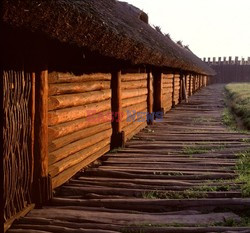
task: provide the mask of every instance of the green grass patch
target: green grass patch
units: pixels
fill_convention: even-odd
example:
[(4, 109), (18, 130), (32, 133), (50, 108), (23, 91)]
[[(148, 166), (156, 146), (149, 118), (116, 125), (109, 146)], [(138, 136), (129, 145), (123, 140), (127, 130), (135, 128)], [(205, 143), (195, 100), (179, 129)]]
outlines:
[(167, 192), (169, 191), (163, 192), (155, 191), (145, 192), (142, 194), (142, 198), (149, 199), (191, 199), (206, 198), (207, 196), (208, 195), (204, 192), (199, 192), (199, 190), (197, 190), (190, 188), (192, 189), (188, 189), (181, 192), (182, 191), (177, 192), (179, 191)]
[(206, 153), (219, 151), (225, 149), (225, 145), (223, 144), (212, 146), (206, 146), (207, 143), (210, 143), (208, 142), (206, 143), (195, 144), (192, 146), (187, 146), (183, 148), (182, 153), (188, 155), (200, 154), (204, 154)]
[(222, 117), (222, 120), (224, 124), (233, 130), (236, 130), (237, 128), (237, 124), (233, 115), (229, 108), (228, 107), (224, 109)]
[(236, 166), (237, 171), (238, 175), (237, 181), (239, 182), (243, 182), (244, 183), (242, 186), (242, 195), (245, 197), (250, 197), (250, 149), (248, 150), (247, 150), (238, 154), (239, 159)]
[[(229, 106), (232, 110), (235, 115), (241, 119), (242, 123), (247, 130), (250, 130), (250, 83), (234, 83), (230, 84), (227, 84), (225, 88), (227, 92), (227, 97), (229, 100)], [(227, 118), (227, 114), (226, 113), (222, 120), (227, 124), (228, 122), (230, 126), (230, 119)]]

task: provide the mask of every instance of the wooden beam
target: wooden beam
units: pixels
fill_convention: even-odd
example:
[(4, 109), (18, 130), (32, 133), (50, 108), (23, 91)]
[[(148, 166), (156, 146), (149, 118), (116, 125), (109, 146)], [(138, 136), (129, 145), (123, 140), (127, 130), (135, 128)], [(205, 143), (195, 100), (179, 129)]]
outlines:
[(182, 87), (183, 93), (183, 97), (186, 103), (188, 103), (188, 99), (187, 86), (187, 75), (184, 75), (183, 78)]
[(154, 112), (158, 112), (163, 111), (164, 113), (164, 110), (162, 108), (163, 104), (162, 103), (163, 85), (162, 78), (162, 73), (159, 71), (155, 71), (153, 72), (154, 84)]
[(172, 85), (173, 83), (172, 87), (173, 89), (172, 96), (172, 108), (176, 107), (175, 106), (175, 75), (173, 75), (173, 80)]
[(34, 182), (33, 197), (36, 204), (40, 205), (51, 199), (52, 195), (52, 189), (51, 180), (48, 173), (48, 70), (42, 70), (44, 71), (39, 71), (35, 73), (35, 100), (36, 104), (35, 109), (35, 129), (34, 133), (35, 137), (34, 150)]
[(182, 73), (180, 76), (180, 83), (179, 98), (179, 103), (181, 103), (183, 99), (183, 91), (184, 87), (183, 89), (184, 82), (183, 78), (184, 80), (184, 76)]
[[(4, 95), (4, 82), (3, 71), (4, 70), (0, 69), (1, 74), (0, 79), (0, 106), (1, 116), (5, 116), (4, 115), (3, 101)], [(4, 151), (3, 144), (2, 144), (0, 148), (0, 154), (2, 155), (0, 159), (0, 184), (1, 190), (4, 190), (3, 188), (4, 186), (4, 175), (3, 162), (4, 158), (3, 151)], [(1, 208), (0, 215), (0, 232), (4, 232), (4, 204), (3, 195), (4, 197), (3, 191), (1, 191), (0, 194), (0, 210)], [(0, 141), (3, 143), (4, 138), (3, 137), (3, 132), (4, 122), (3, 117), (2, 117), (0, 123), (1, 132), (0, 137)]]
[(191, 89), (192, 85), (191, 87), (192, 83), (192, 75), (189, 75), (189, 96), (193, 95), (192, 94), (191, 92), (193, 91)]
[(124, 147), (125, 143), (125, 136), (123, 131), (122, 130), (121, 122), (122, 120), (122, 98), (121, 87), (122, 83), (121, 72), (119, 69), (118, 71), (114, 71), (112, 72), (111, 83), (112, 95), (111, 104), (113, 117), (112, 124), (113, 132), (111, 140), (111, 147), (114, 148), (120, 147)]
[(153, 108), (153, 80), (151, 72), (148, 72), (147, 75), (147, 81), (148, 95), (147, 99), (148, 109), (148, 116), (147, 114), (148, 118), (147, 121), (149, 125), (152, 125), (154, 123)]

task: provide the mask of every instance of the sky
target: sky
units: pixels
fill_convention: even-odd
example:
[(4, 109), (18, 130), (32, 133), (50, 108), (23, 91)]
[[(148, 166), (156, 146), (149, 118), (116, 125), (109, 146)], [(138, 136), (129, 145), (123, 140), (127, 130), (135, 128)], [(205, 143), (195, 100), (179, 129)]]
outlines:
[(169, 33), (171, 37), (174, 41), (182, 41), (184, 45), (188, 45), (193, 52), (201, 58), (206, 57), (220, 57), (229, 56), (243, 58), (250, 57), (250, 0), (122, 0), (132, 4), (141, 9), (149, 15), (149, 23), (152, 25), (159, 26), (162, 32), (166, 34)]

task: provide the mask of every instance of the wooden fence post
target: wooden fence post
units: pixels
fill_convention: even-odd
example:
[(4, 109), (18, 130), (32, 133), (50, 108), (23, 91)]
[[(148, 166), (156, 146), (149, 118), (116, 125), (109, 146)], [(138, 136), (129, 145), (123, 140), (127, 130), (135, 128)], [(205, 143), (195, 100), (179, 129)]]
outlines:
[(182, 87), (183, 85), (183, 96), (186, 104), (187, 102), (188, 104), (188, 97), (187, 82), (187, 75), (184, 75), (183, 78), (184, 78), (183, 83)]
[(124, 147), (125, 143), (125, 134), (123, 130), (122, 132), (121, 122), (122, 124), (122, 106), (121, 87), (121, 70), (112, 72), (111, 84), (112, 94), (112, 100), (111, 100), (113, 119), (112, 123), (113, 133), (111, 139), (111, 147), (113, 148)]
[(182, 101), (183, 93), (183, 76), (184, 75), (180, 74), (180, 83), (179, 96), (179, 103), (183, 102)]
[(192, 75), (190, 73), (189, 78), (189, 95), (190, 97), (192, 95), (191, 90), (192, 85), (191, 87), (192, 84)]
[[(3, 102), (4, 94), (4, 86), (3, 70), (4, 69), (0, 68), (0, 78), (1, 76), (0, 85), (0, 108), (2, 119), (0, 122), (0, 126), (2, 130), (3, 130), (4, 126), (4, 122), (3, 118), (4, 114), (4, 106)], [(4, 193), (2, 190), (0, 193), (0, 209), (1, 207), (0, 216), (0, 232), (4, 232)], [(3, 154), (4, 150), (3, 145), (1, 145), (0, 150), (0, 154), (2, 155), (0, 159), (0, 186), (4, 191), (3, 186), (4, 188), (4, 168), (3, 170), (4, 156)], [(3, 131), (2, 132), (1, 130), (0, 140), (3, 144), (4, 139), (3, 136)]]
[(35, 114), (34, 145), (34, 184), (33, 195), (36, 204), (40, 205), (45, 202), (52, 198), (52, 188), (51, 179), (48, 172), (48, 70), (44, 70), (35, 73)]
[(173, 79), (172, 86), (173, 90), (172, 95), (172, 108), (176, 107), (175, 106), (175, 75), (173, 75)]
[(159, 71), (155, 71), (153, 72), (154, 84), (154, 112), (163, 112), (164, 114), (164, 109), (162, 107), (162, 96), (163, 88), (162, 73)]
[(148, 111), (147, 116), (147, 123), (150, 125), (152, 125), (154, 122), (153, 103), (153, 84), (152, 80), (153, 82), (152, 76), (150, 71), (147, 71), (147, 85), (148, 93), (147, 100), (147, 104), (148, 108), (147, 106)]

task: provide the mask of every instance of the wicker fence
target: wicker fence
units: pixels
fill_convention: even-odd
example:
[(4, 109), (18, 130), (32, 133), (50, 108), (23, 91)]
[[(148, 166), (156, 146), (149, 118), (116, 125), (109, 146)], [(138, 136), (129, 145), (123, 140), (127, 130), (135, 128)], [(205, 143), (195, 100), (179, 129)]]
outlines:
[(31, 117), (30, 102), (32, 83), (31, 75), (25, 73), (21, 71), (3, 71), (4, 85), (4, 98), (3, 102), (4, 112), (4, 126), (3, 130), (4, 144), (3, 146), (4, 150), (3, 156), (4, 176), (4, 220), (6, 221), (10, 219), (22, 210), (26, 208), (31, 202), (31, 190), (33, 175), (33, 161), (31, 149), (32, 119)]

